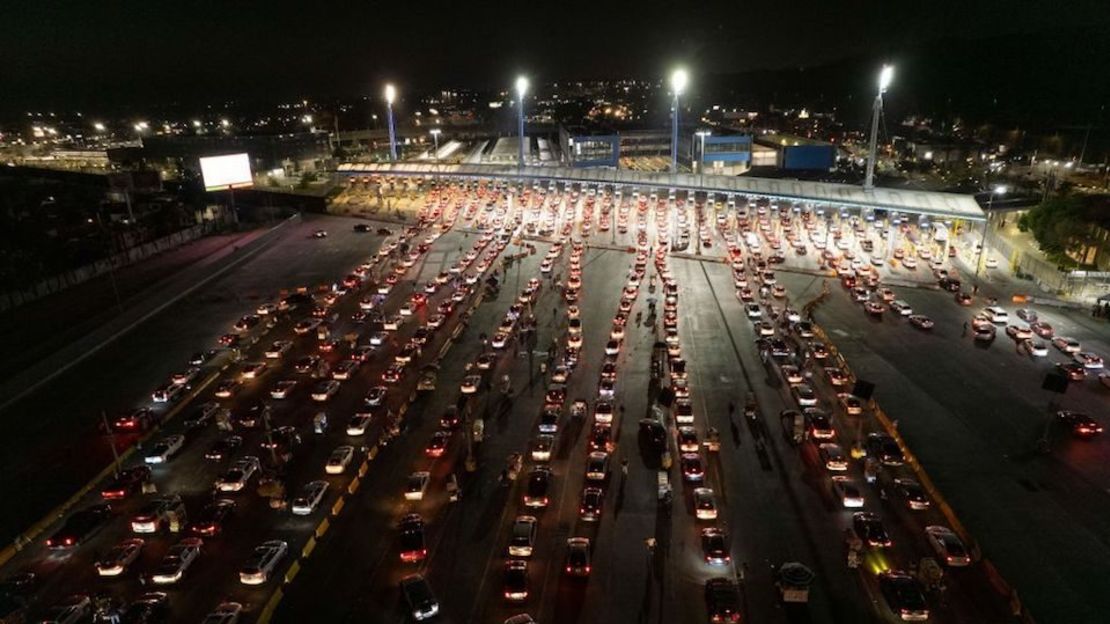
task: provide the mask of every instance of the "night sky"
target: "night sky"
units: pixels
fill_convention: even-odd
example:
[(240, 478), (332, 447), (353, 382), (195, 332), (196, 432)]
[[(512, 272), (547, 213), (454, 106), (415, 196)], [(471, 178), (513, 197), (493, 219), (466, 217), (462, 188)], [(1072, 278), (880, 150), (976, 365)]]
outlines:
[(675, 62), (682, 61), (696, 74), (722, 74), (774, 68), (819, 65), (854, 55), (895, 56), (900, 48), (947, 38), (978, 39), (1004, 34), (1028, 35), (1033, 45), (1041, 32), (1110, 23), (1110, 4), (1105, 0), (996, 0), (736, 2), (718, 4), (695, 2), (346, 2), (323, 0), (308, 2), (176, 1), (115, 2), (12, 0), (2, 12), (5, 29), (0, 41), (0, 79), (5, 95), (0, 106), (17, 111), (32, 106), (65, 108), (172, 101), (209, 102), (225, 97), (271, 97), (276, 95), (376, 93), (387, 78), (409, 88), (448, 86), (492, 87), (509, 83), (517, 71), (527, 71), (535, 80), (664, 75)]

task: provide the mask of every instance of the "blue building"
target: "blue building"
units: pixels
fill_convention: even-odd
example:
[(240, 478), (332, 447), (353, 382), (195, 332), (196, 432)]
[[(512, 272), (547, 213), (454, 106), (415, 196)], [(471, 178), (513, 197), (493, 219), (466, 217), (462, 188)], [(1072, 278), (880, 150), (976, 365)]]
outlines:
[(752, 136), (745, 134), (719, 136), (711, 135), (702, 136), (694, 135), (691, 153), (697, 155), (697, 172), (727, 175), (738, 175), (744, 173), (750, 169), (752, 161)]
[(614, 133), (594, 132), (580, 126), (559, 126), (560, 147), (565, 163), (572, 167), (603, 167), (618, 168), (620, 152), (620, 136)]
[(835, 168), (837, 148), (834, 144), (798, 136), (778, 134), (769, 134), (756, 137), (755, 143), (773, 149), (776, 153), (775, 166), (780, 169), (789, 170), (822, 170), (827, 171)]

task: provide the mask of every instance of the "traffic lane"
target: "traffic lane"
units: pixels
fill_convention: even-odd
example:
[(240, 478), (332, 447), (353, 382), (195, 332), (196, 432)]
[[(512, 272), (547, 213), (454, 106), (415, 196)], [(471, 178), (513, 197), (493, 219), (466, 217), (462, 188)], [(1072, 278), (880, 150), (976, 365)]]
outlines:
[[(346, 591), (346, 595), (362, 595), (357, 586), (363, 583), (361, 577), (354, 588), (345, 588), (342, 579), (330, 578), (324, 583), (316, 583), (314, 578), (307, 583), (303, 577), (291, 590), (291, 597), (282, 605), (281, 614), (295, 619), (301, 614), (314, 613), (313, 609), (320, 600), (321, 592), (330, 593), (332, 587)], [(458, 348), (449, 351), (447, 356), (441, 365), (441, 380), (437, 385), (442, 388), (452, 388), (446, 392), (437, 392), (435, 396), (454, 398), (453, 390), (461, 380), (462, 374), (451, 377), (449, 371), (462, 369), (463, 361), (457, 358)], [(365, 550), (358, 548), (338, 548), (343, 544), (348, 544), (351, 530), (344, 530), (341, 537), (336, 537), (325, 543), (328, 550), (322, 550), (319, 556), (313, 557), (315, 561), (327, 560), (334, 561), (336, 557), (354, 556), (361, 558)], [(488, 332), (493, 328), (503, 314), (503, 310), (496, 314), (489, 313), (493, 306), (481, 305), (471, 319), (471, 328), (466, 332), (471, 339), (466, 340), (463, 344), (471, 343), (473, 338), (484, 329)], [(382, 526), (382, 522), (368, 521), (361, 517), (367, 515), (359, 511), (366, 506), (362, 504), (354, 509), (354, 513), (344, 516), (345, 526), (354, 527), (354, 531), (360, 531), (367, 526)], [(431, 420), (431, 425), (426, 424), (427, 432), (420, 430), (419, 434), (406, 435), (399, 438), (407, 440), (406, 444), (418, 446), (421, 454), (426, 440), (422, 433), (429, 433), (436, 428), (436, 420), (434, 414), (443, 410), (438, 410), (429, 414), (425, 413), (425, 421)], [(395, 605), (396, 593), (396, 581), (387, 575), (383, 577), (385, 585), (383, 589), (378, 582), (379, 590), (372, 593), (385, 601)], [(404, 475), (408, 474), (407, 469), (398, 468), (392, 472), (392, 482), (382, 487), (396, 489), (403, 483)], [(331, 567), (315, 574), (327, 574), (332, 570), (348, 569), (343, 565)], [(396, 519), (392, 522), (385, 525), (385, 531), (391, 532)], [(337, 600), (323, 600), (329, 603), (336, 604)], [(306, 593), (300, 594), (296, 593), (304, 587)], [(378, 561), (386, 562), (389, 560), (378, 557)], [(390, 444), (390, 449), (395, 448), (396, 442)], [(414, 408), (414, 413), (425, 412)], [(444, 379), (444, 372), (448, 372), (447, 380)], [(363, 608), (361, 602), (356, 608)], [(472, 358), (474, 354), (470, 353), (467, 357)], [(374, 491), (373, 486), (366, 491)], [(509, 301), (503, 307), (507, 309)], [(311, 569), (306, 566), (306, 572)], [(302, 598), (299, 602), (298, 595)]]
[[(179, 456), (166, 465), (156, 467), (155, 482), (158, 483), (162, 491), (171, 491), (185, 495), (186, 503), (190, 502), (190, 494), (193, 494), (194, 502), (198, 502), (194, 507), (195, 510), (206, 497), (196, 492), (189, 492), (189, 485), (200, 486), (199, 488), (194, 487), (193, 490), (199, 490), (202, 494), (206, 484), (212, 483), (215, 475), (203, 475), (197, 480), (195, 471), (188, 471), (184, 465), (185, 460)], [(238, 565), (246, 558), (253, 546), (248, 544), (243, 546), (240, 550), (244, 550), (237, 559), (241, 562), (236, 564), (234, 569), (238, 569)], [(179, 478), (183, 475), (188, 475), (183, 483), (178, 483), (176, 489), (173, 484), (166, 481), (173, 481), (165, 477), (173, 475)], [(319, 468), (319, 464), (323, 464), (323, 458), (318, 458), (317, 466), (313, 473), (314, 476), (322, 472)], [(196, 450), (192, 453), (185, 453), (186, 458), (191, 454), (194, 459), (199, 458), (202, 451)], [(257, 388), (265, 383), (264, 379), (259, 379), (254, 381), (251, 385)], [(166, 475), (166, 470), (170, 466), (175, 466), (170, 475)], [(132, 507), (137, 507), (141, 502), (128, 501)], [(91, 569), (92, 560), (86, 562), (89, 569)], [(233, 370), (229, 375), (236, 375), (238, 370)], [(256, 350), (261, 351), (263, 347), (259, 346), (255, 346)], [(199, 612), (198, 617), (203, 616), (204, 612)], [(196, 443), (189, 446), (190, 448), (195, 447)], [(282, 424), (276, 421), (275, 426)], [(256, 436), (262, 436), (256, 432)], [(246, 449), (252, 448), (248, 445)], [(201, 460), (202, 466), (205, 462)], [(172, 486), (167, 489), (167, 485)], [(254, 354), (260, 356), (260, 353)], [(110, 543), (105, 546), (110, 546)]]
[[(1012, 398), (1030, 390), (1010, 377), (1001, 401), (967, 372), (985, 359), (979, 350), (959, 344), (957, 349), (933, 345), (934, 353), (917, 346), (956, 338), (963, 320), (942, 316), (949, 301), (942, 294), (937, 301), (911, 299), (929, 291), (903, 293), (911, 305), (944, 320), (932, 333), (915, 337), (912, 331), (885, 332), (887, 324), (896, 329), (893, 322), (873, 323), (855, 306), (835, 297), (818, 309), (817, 316), (858, 376), (876, 383), (876, 397), (890, 416), (899, 421), (899, 429), (968, 528), (1009, 581), (1021, 589), (1023, 598), (1038, 613), (1066, 613), (1080, 621), (1094, 621), (1093, 616), (1107, 606), (1105, 597), (1093, 585), (1090, 575), (1110, 552), (1094, 535), (1105, 534), (1106, 503), (1103, 491), (1061, 473), (1058, 462), (1010, 448), (1013, 416), (1022, 414), (1022, 404)], [(1028, 535), (1038, 535), (1037, 548), (1029, 548)], [(1017, 376), (1026, 367), (1010, 366)], [(1028, 382), (1039, 388), (1039, 378)], [(1027, 435), (1039, 435), (1034, 426)]]
[[(743, 377), (743, 386), (756, 394), (761, 410), (757, 428), (739, 421), (743, 402), (737, 401), (737, 431), (733, 433), (727, 410), (730, 394), (711, 393), (709, 414), (722, 436), (722, 464), (729, 500), (737, 502), (727, 506), (728, 522), (738, 543), (741, 568), (745, 571), (746, 600), (759, 616), (771, 617), (779, 609), (772, 568), (788, 561), (801, 561), (818, 573), (806, 615), (821, 621), (865, 620), (871, 617), (863, 595), (844, 567), (840, 528), (827, 514), (822, 497), (811, 487), (805, 462), (779, 437), (778, 413), (796, 405), (761, 362), (754, 345), (756, 335), (735, 292), (730, 270), (725, 264), (678, 261), (686, 279), (679, 278), (679, 283), (691, 285), (687, 302), (701, 312), (704, 324), (696, 333), (707, 336), (702, 342), (718, 346), (707, 351), (706, 359), (721, 369), (700, 376), (712, 379)], [(790, 504), (752, 505), (740, 501), (786, 501)], [(788, 609), (786, 615), (792, 618), (799, 616)], [(726, 335), (733, 344), (723, 342)]]
[[(186, 360), (191, 353), (214, 346), (217, 336), (227, 332), (238, 317), (249, 312), (268, 295), (295, 282), (292, 278), (304, 269), (285, 261), (284, 252), (299, 256), (317, 273), (340, 277), (382, 241), (380, 236), (354, 234), (347, 219), (322, 221), (341, 224), (343, 232), (323, 241), (307, 238), (317, 220), (311, 219), (284, 232), (279, 242), (163, 311), (6, 410), (10, 438), (20, 441), (0, 457), (0, 471), (11, 477), (0, 482), (0, 494), (21, 501), (21, 506), (7, 506), (0, 514), (0, 537), (6, 542), (64, 499), (112, 461), (110, 447), (95, 436), (103, 410), (112, 415), (136, 405), (148, 404), (151, 391), (172, 373), (187, 369)], [(303, 259), (322, 241), (331, 251), (313, 260)]]

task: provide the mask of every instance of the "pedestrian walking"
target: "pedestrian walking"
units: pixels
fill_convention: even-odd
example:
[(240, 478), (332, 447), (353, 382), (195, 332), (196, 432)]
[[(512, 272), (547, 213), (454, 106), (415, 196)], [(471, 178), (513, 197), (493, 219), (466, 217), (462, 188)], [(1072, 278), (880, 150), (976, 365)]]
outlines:
[(623, 458), (621, 461), (621, 466), (622, 480), (627, 478), (629, 466), (629, 462), (627, 458)]

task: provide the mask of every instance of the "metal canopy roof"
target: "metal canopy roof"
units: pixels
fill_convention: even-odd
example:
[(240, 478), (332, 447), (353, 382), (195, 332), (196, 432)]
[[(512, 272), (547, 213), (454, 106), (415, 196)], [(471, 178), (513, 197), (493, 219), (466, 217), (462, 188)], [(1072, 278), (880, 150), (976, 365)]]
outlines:
[(486, 177), (532, 181), (556, 181), (635, 186), (741, 194), (815, 204), (893, 211), (901, 213), (920, 214), (941, 219), (985, 220), (985, 214), (972, 195), (901, 189), (877, 188), (867, 192), (860, 186), (846, 184), (736, 176), (658, 173), (626, 170), (555, 167), (518, 167), (514, 164), (501, 165), (411, 163), (353, 163), (340, 165), (337, 172), (348, 175), (366, 174), (424, 176)]

